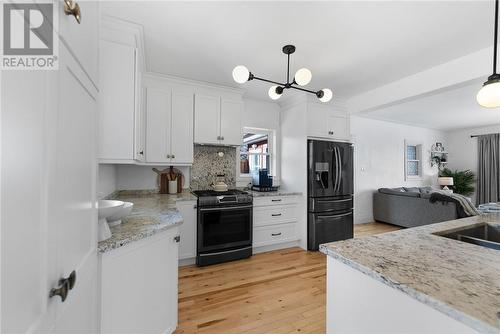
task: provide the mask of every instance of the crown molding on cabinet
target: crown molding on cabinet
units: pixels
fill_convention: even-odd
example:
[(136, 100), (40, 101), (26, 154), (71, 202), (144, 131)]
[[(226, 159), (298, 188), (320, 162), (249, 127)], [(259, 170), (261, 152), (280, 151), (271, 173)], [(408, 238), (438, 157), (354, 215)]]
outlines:
[[(140, 24), (125, 20), (106, 14), (101, 14), (101, 38), (115, 42), (119, 42), (123, 44), (127, 44), (136, 47), (140, 56), (139, 59), (139, 71), (143, 73), (147, 71), (148, 69), (146, 58), (144, 42), (144, 33), (143, 26)], [(131, 37), (132, 38), (127, 40), (125, 36)], [(115, 30), (117, 33), (113, 33)]]

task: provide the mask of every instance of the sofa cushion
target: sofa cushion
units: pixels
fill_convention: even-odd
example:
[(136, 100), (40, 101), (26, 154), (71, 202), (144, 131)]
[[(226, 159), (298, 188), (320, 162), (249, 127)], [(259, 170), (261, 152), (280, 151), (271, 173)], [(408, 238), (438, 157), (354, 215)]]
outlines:
[(378, 190), (380, 194), (381, 193), (389, 195), (401, 196), (412, 197), (418, 197), (420, 196), (420, 192), (409, 192), (405, 191), (405, 189), (401, 187), (402, 188), (381, 188)]
[(420, 195), (420, 188), (416, 187), (404, 187), (404, 189), (406, 192), (419, 193)]
[(420, 194), (421, 198), (426, 199), (430, 199), (431, 197), (431, 192), (425, 192)]

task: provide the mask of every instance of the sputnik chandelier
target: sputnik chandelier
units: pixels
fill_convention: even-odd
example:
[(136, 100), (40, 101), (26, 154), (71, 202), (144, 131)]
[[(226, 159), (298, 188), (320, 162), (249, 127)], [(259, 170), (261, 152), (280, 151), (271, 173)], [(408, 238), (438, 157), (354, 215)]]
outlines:
[(285, 45), (282, 50), (287, 56), (287, 79), (286, 83), (282, 83), (258, 77), (249, 71), (247, 67), (239, 65), (234, 68), (232, 74), (235, 81), (241, 84), (251, 80), (258, 80), (274, 84), (270, 88), (268, 92), (270, 98), (276, 100), (280, 98), (285, 88), (286, 89), (294, 89), (310, 93), (315, 94), (321, 102), (328, 102), (332, 99), (333, 95), (332, 91), (330, 89), (326, 88), (316, 91), (309, 90), (301, 87), (306, 85), (312, 80), (312, 74), (310, 70), (306, 68), (302, 68), (297, 71), (292, 81), (290, 83), (290, 55), (294, 53), (296, 49), (294, 45)]

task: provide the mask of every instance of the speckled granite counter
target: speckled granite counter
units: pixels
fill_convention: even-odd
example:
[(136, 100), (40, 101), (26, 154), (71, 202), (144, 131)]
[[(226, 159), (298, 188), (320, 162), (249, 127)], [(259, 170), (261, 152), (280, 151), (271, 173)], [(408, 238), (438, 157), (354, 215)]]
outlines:
[(111, 197), (116, 199), (134, 203), (134, 207), (132, 213), (128, 216), (122, 219), (122, 224), (110, 228), (112, 233), (111, 238), (98, 243), (98, 252), (104, 253), (123, 246), (135, 241), (143, 239), (173, 227), (180, 225), (183, 221), (182, 217), (175, 207), (176, 201), (193, 200), (197, 198), (189, 192), (185, 192), (173, 195), (160, 194), (152, 191), (121, 191)]
[(387, 285), (401, 291), (423, 303), (483, 333), (500, 333), (500, 251), (446, 238), (432, 234), (480, 223), (478, 217), (472, 217), (366, 237), (331, 243), (319, 246), (322, 252)]
[(278, 196), (300, 196), (303, 194), (299, 192), (293, 192), (280, 190), (276, 191), (268, 192), (263, 192), (248, 190), (244, 190), (246, 191), (252, 195), (254, 197), (259, 197)]

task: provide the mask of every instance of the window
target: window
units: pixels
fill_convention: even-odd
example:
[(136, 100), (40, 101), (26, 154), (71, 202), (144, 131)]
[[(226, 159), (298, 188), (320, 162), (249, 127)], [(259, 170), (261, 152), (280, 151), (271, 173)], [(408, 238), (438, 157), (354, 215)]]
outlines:
[(421, 159), (422, 155), (422, 145), (413, 143), (405, 142), (405, 180), (412, 179), (420, 179), (422, 176), (422, 163)]
[(275, 175), (273, 145), (274, 139), (274, 132), (273, 130), (245, 128), (243, 132), (242, 144), (239, 151), (239, 174), (243, 177), (247, 176), (260, 169), (268, 169), (270, 175)]

